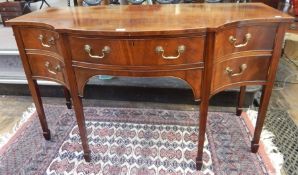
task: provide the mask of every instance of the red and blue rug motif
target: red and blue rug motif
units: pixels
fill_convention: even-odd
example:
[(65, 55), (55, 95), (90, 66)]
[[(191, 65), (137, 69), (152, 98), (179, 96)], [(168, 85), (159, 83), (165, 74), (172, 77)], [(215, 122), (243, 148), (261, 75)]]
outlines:
[(0, 174), (10, 175), (19, 174), (48, 174), (52, 175), (59, 174), (87, 174), (128, 175), (175, 175), (210, 174), (268, 174), (264, 162), (260, 156), (250, 152), (250, 144), (249, 133), (242, 118), (230, 113), (210, 112), (208, 116), (208, 124), (203, 158), (204, 164), (201, 171), (195, 171), (195, 162), (198, 132), (198, 111), (182, 111), (155, 109), (86, 107), (84, 109), (88, 134), (88, 138), (92, 155), (92, 163), (86, 163), (83, 158), (81, 143), (76, 124), (74, 112), (61, 106), (45, 105), (47, 119), (52, 133), (52, 141), (44, 141), (36, 112), (30, 117), (4, 147), (0, 151)]

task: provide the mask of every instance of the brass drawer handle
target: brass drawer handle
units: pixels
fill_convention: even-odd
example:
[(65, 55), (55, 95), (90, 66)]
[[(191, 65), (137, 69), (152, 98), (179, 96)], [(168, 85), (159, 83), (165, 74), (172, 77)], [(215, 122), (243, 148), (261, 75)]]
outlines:
[(243, 64), (238, 68), (240, 68), (240, 72), (238, 73), (233, 73), (233, 70), (229, 67), (228, 66), (225, 70), (228, 74), (229, 76), (233, 77), (237, 76), (242, 75), (247, 68), (247, 64)]
[(248, 43), (249, 41), (252, 37), (253, 36), (249, 33), (248, 32), (245, 36), (244, 43), (240, 44), (237, 44), (237, 40), (234, 36), (230, 36), (229, 38), (229, 42), (232, 44), (233, 44), (234, 47), (237, 48), (245, 47)]
[(61, 71), (61, 66), (58, 64), (56, 67), (55, 66), (53, 70), (51, 65), (50, 62), (46, 61), (45, 64), (46, 69), (47, 67), (48, 72), (55, 75), (59, 72)]
[(180, 47), (179, 45), (177, 49), (178, 55), (176, 56), (165, 56), (164, 54), (164, 50), (162, 46), (157, 46), (155, 50), (157, 53), (161, 53), (164, 60), (165, 59), (171, 60), (179, 58), (182, 53), (185, 52), (186, 48), (184, 45), (180, 45)]
[(93, 55), (91, 52), (92, 49), (90, 45), (85, 45), (84, 48), (85, 52), (89, 54), (88, 55), (92, 58), (101, 59), (105, 57), (105, 53), (106, 54), (110, 53), (111, 50), (109, 46), (103, 46), (105, 47), (101, 50), (102, 54), (103, 55)]
[(44, 43), (45, 38), (42, 34), (41, 35), (40, 34), (38, 38), (40, 41), (42, 46), (48, 48), (50, 48), (52, 44), (53, 46), (55, 44), (55, 40), (54, 37), (50, 37), (45, 44), (45, 41)]

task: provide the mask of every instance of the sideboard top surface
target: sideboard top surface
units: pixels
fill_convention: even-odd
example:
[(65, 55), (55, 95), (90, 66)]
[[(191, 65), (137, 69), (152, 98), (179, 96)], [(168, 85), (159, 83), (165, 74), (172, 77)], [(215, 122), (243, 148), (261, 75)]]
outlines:
[(8, 21), (8, 25), (31, 25), (45, 27), (57, 30), (63, 32), (87, 32), (95, 34), (116, 35), (136, 35), (157, 34), (161, 35), (166, 34), (177, 34), (203, 32), (207, 30), (215, 30), (221, 27), (231, 24), (240, 24), (262, 22), (288, 22), (293, 20), (292, 17), (268, 6), (261, 3), (243, 3), (237, 4), (233, 3), (211, 4), (203, 3), (205, 4), (180, 4), (158, 5), (133, 5), (111, 6), (82, 7), (66, 8), (49, 8), (31, 13)]

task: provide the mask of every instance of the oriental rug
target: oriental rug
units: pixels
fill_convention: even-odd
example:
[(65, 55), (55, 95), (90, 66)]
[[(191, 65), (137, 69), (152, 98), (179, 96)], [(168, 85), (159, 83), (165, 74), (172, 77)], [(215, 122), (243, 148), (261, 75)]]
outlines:
[(153, 175), (158, 174), (162, 175), (214, 174), (270, 174), (263, 158), (258, 154), (250, 153), (250, 135), (243, 119), (231, 113), (209, 112), (206, 139), (204, 150), (204, 164), (201, 171), (195, 171), (195, 164), (198, 130), (198, 111), (181, 111), (157, 109), (84, 107), (89, 142), (92, 155), (91, 163), (86, 163), (83, 158), (83, 153), (73, 110), (69, 110), (63, 106), (45, 105), (45, 110), (52, 137), (51, 141), (44, 141), (36, 112), (14, 133), (14, 135), (0, 150), (0, 174), (10, 175), (21, 174), (29, 175), (34, 174), (100, 174), (123, 175), (127, 174), (134, 175)]

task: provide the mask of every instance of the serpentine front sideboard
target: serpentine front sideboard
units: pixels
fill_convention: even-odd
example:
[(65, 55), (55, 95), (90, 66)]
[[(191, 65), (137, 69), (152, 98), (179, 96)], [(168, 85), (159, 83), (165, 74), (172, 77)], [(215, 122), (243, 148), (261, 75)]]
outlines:
[(88, 144), (82, 102), (84, 87), (89, 78), (96, 75), (107, 75), (137, 77), (175, 77), (186, 81), (192, 89), (195, 100), (200, 100), (200, 108), (198, 146), (196, 161), (197, 169), (201, 168), (208, 109), (208, 102), (211, 96), (222, 90), (233, 87), (240, 87), (240, 91), (236, 115), (240, 115), (246, 87), (248, 85), (263, 85), (261, 102), (254, 134), (251, 144), (251, 151), (255, 153), (258, 151), (260, 136), (266, 113), (280, 56), (284, 34), (289, 22), (293, 21), (291, 17), (268, 6), (258, 3), (246, 4), (194, 4), (160, 5), (128, 6), (108, 6), (65, 8), (49, 8), (22, 16), (11, 20), (7, 22), (13, 29), (30, 89), (40, 121), (45, 139), (50, 139), (50, 131), (47, 124), (36, 80), (43, 79), (58, 82), (64, 86), (68, 101), (72, 99), (83, 147), (85, 160), (90, 161), (90, 150)]

